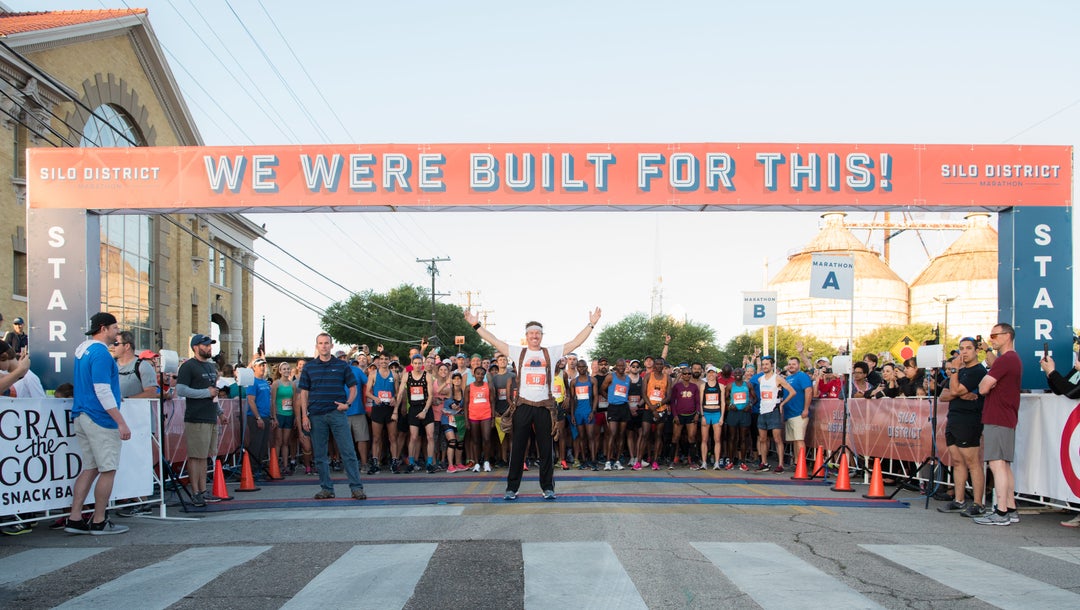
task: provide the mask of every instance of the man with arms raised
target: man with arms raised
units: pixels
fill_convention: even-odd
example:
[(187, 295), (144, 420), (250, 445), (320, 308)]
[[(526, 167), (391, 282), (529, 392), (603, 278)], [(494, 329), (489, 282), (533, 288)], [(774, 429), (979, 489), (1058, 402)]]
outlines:
[(555, 500), (553, 475), (552, 418), (553, 401), (551, 387), (556, 362), (566, 353), (572, 352), (587, 339), (601, 316), (601, 311), (598, 307), (589, 316), (589, 323), (578, 335), (564, 345), (542, 347), (543, 327), (537, 322), (529, 322), (526, 326), (526, 347), (511, 345), (499, 339), (480, 325), (477, 315), (469, 311), (465, 312), (465, 319), (478, 333), (480, 337), (492, 345), (499, 352), (507, 355), (516, 365), (518, 392), (517, 406), (514, 413), (510, 462), (505, 500), (516, 500), (522, 477), (525, 450), (530, 439), (534, 437), (540, 458), (540, 483), (544, 499)]

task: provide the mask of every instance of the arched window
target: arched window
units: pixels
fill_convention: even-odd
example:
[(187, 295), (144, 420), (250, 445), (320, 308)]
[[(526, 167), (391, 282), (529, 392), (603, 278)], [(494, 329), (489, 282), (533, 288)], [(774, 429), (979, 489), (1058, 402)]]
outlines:
[[(153, 223), (151, 217), (143, 215), (106, 215), (100, 217), (101, 310), (116, 314), (122, 328), (134, 332), (137, 349), (157, 348), (154, 331), (156, 327), (154, 296), (153, 235)], [(83, 128), (80, 146), (85, 147), (128, 147), (145, 145), (145, 141), (135, 123), (124, 110), (109, 103), (97, 107)]]

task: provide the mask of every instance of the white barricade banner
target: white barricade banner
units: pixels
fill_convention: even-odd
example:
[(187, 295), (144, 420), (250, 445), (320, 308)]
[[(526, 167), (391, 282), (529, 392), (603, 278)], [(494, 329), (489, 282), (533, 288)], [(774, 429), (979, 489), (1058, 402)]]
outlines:
[(1023, 394), (1021, 400), (1016, 436), (1014, 471), (1016, 492), (1080, 503), (1080, 406), (1074, 400), (1063, 397), (1043, 394)]
[[(82, 470), (82, 460), (70, 413), (73, 402), (69, 399), (22, 399), (0, 398), (0, 516), (48, 510), (65, 509), (70, 506), (74, 480)], [(112, 493), (112, 499), (152, 495), (154, 455), (152, 433), (153, 411), (157, 402), (149, 399), (129, 399), (122, 402), (121, 410), (132, 434), (131, 439), (122, 443), (120, 461)], [(92, 502), (92, 489), (88, 500)]]

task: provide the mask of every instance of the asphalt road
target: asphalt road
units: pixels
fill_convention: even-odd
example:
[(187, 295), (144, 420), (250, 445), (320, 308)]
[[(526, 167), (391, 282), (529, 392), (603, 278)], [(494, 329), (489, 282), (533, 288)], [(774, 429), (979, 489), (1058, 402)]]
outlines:
[(347, 486), (339, 480), (337, 500), (318, 502), (309, 499), (318, 488), (313, 478), (295, 477), (192, 514), (171, 507), (168, 514), (195, 520), (113, 519), (132, 528), (127, 534), (104, 537), (76, 536), (38, 526), (32, 534), (0, 539), (0, 606), (18, 608), (78, 607), (267, 608), (293, 607), (522, 608), (572, 607), (629, 608), (883, 607), (894, 608), (1080, 607), (1080, 531), (1059, 526), (1067, 514), (1022, 510), (1021, 522), (1007, 527), (979, 526), (958, 515), (923, 509), (923, 498), (904, 491), (897, 502), (864, 502), (860, 494), (833, 492), (820, 483), (796, 484), (787, 475), (676, 472), (557, 473), (557, 501), (541, 502), (534, 472), (528, 473), (519, 502), (502, 502), (505, 473), (365, 476), (366, 503), (347, 499)]

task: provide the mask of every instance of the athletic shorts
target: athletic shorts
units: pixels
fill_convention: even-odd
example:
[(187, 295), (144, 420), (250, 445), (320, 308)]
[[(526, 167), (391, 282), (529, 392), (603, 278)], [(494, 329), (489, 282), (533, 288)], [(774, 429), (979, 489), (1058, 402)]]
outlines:
[(590, 406), (584, 406), (575, 409), (574, 416), (574, 421), (575, 425), (580, 426), (590, 424), (592, 423), (593, 413)]
[(956, 446), (961, 448), (978, 447), (983, 433), (983, 426), (980, 413), (949, 412), (945, 430), (946, 446)]
[(1003, 460), (1010, 463), (1014, 460), (1015, 446), (1015, 429), (986, 423), (983, 427), (983, 459), (986, 461)]
[(184, 431), (188, 457), (202, 459), (216, 457), (218, 446), (217, 423), (184, 422)]
[(801, 414), (786, 420), (784, 425), (785, 433), (785, 441), (789, 442), (794, 441), (800, 441), (805, 440), (805, 436), (808, 422), (808, 418), (803, 418)]
[(636, 409), (630, 409), (630, 418), (626, 428), (631, 431), (640, 429), (643, 419), (643, 414), (646, 410), (643, 406)]
[(662, 411), (654, 412), (646, 408), (643, 410), (642, 417), (642, 423), (661, 424), (671, 420), (671, 413), (669, 409)]
[(409, 419), (407, 415), (407, 411), (403, 412), (399, 411), (397, 421), (397, 431), (402, 434), (406, 435), (409, 434), (409, 427), (410, 429)]
[(371, 414), (371, 422), (378, 423), (385, 425), (391, 423), (394, 408), (393, 405), (385, 404), (377, 404), (372, 407)]
[(749, 428), (751, 425), (751, 413), (747, 410), (736, 410), (732, 409), (727, 411), (725, 419), (725, 424), (730, 427), (739, 428)]
[(295, 426), (295, 415), (280, 415), (280, 414), (276, 416), (279, 428), (285, 430), (292, 430)]
[(424, 427), (428, 424), (434, 422), (434, 415), (431, 409), (429, 409), (425, 417), (421, 420), (418, 416), (423, 409), (423, 405), (417, 406), (410, 405), (407, 418), (409, 426)]
[(783, 429), (784, 425), (782, 419), (782, 415), (780, 409), (777, 408), (770, 412), (759, 414), (757, 424), (758, 430), (778, 430)]
[(556, 406), (556, 417), (557, 421), (562, 421), (567, 419), (568, 415), (568, 411), (565, 406), (565, 403), (558, 403)]
[(370, 428), (367, 415), (362, 414), (347, 416), (348, 421), (354, 442), (369, 442), (371, 439)]
[(703, 424), (708, 426), (720, 424), (721, 420), (722, 412), (718, 410), (716, 411), (712, 411), (704, 410), (703, 413)]
[(629, 406), (626, 402), (621, 404), (609, 404), (607, 417), (609, 421), (622, 423), (623, 422), (630, 422), (630, 411)]
[(494, 406), (495, 412), (498, 416), (502, 416), (509, 408), (509, 403), (505, 401), (496, 401)]
[(443, 436), (447, 437), (452, 434), (456, 439), (457, 431), (456, 425), (452, 424), (448, 422), (442, 422), (440, 425), (440, 430)]
[(593, 423), (599, 426), (605, 426), (607, 419), (607, 411), (606, 409), (602, 411), (598, 410), (595, 415)]
[(119, 463), (121, 444), (119, 430), (105, 428), (97, 424), (87, 415), (80, 414), (74, 421), (74, 425), (76, 436), (81, 452), (83, 470), (89, 470), (96, 469), (100, 472), (109, 472), (117, 470)]
[(687, 414), (678, 414), (678, 423), (684, 426), (689, 425), (695, 423), (696, 417), (696, 413), (691, 413)]

